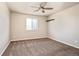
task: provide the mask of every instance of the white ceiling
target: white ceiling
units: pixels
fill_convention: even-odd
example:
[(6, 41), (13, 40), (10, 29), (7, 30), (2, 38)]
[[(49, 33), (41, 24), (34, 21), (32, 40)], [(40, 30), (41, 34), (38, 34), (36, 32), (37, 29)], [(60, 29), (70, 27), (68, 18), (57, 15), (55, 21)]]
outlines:
[(46, 6), (44, 7), (51, 7), (55, 9), (51, 10), (46, 10), (45, 13), (40, 12), (42, 11), (35, 12), (33, 11), (38, 9), (31, 6), (34, 6), (39, 7), (39, 6), (41, 2), (8, 2), (8, 5), (11, 11), (22, 13), (27, 14), (37, 15), (46, 16), (50, 16), (48, 15), (53, 14), (62, 10), (70, 7), (74, 5), (79, 4), (78, 2), (48, 2)]

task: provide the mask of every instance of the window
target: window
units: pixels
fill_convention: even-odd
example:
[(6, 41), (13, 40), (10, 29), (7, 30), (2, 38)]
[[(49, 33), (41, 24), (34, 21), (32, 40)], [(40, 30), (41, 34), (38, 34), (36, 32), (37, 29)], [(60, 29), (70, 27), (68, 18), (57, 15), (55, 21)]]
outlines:
[(29, 18), (27, 18), (26, 21), (26, 30), (37, 30), (38, 26), (38, 22), (37, 19)]

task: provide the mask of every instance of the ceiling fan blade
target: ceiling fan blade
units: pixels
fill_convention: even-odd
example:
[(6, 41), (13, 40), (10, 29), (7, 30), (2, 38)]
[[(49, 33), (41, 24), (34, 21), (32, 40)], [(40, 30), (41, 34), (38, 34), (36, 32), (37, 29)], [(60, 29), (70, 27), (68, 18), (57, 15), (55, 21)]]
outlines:
[(52, 10), (54, 8), (43, 8), (46, 10)]
[(40, 7), (44, 7), (47, 3), (48, 2), (42, 2), (40, 5)]

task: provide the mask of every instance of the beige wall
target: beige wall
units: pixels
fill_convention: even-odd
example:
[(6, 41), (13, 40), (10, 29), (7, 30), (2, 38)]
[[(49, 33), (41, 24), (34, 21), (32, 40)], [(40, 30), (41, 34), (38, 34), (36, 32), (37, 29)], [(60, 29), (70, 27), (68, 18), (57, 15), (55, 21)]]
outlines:
[[(37, 16), (25, 15), (17, 13), (11, 13), (11, 39), (12, 41), (19, 40), (23, 40), (32, 39), (39, 38), (43, 38), (47, 37), (47, 23), (45, 22), (47, 18), (48, 17)], [(26, 18), (30, 18), (29, 17), (37, 18), (39, 24), (38, 25), (38, 30), (36, 31), (27, 31), (25, 28), (25, 22)]]
[(0, 5), (0, 54), (1, 56), (3, 52), (4, 52), (8, 45), (10, 41), (9, 38), (9, 32), (10, 34), (9, 29), (9, 20), (10, 22), (9, 17), (10, 19), (9, 15), (10, 17), (9, 12), (7, 5), (6, 4), (1, 2)]
[(55, 20), (48, 23), (48, 29), (49, 27), (48, 34), (49, 32), (49, 37), (53, 39), (53, 38), (58, 41), (62, 42), (69, 45), (79, 48), (79, 4), (77, 5), (72, 7), (64, 10), (60, 12), (50, 16), (49, 18), (54, 18)]

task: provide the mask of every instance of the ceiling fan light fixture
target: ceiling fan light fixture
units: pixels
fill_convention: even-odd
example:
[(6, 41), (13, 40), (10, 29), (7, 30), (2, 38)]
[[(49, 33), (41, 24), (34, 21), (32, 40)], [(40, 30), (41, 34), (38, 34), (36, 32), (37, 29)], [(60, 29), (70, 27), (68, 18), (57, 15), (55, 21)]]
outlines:
[(45, 13), (45, 10), (42, 10), (43, 13)]

